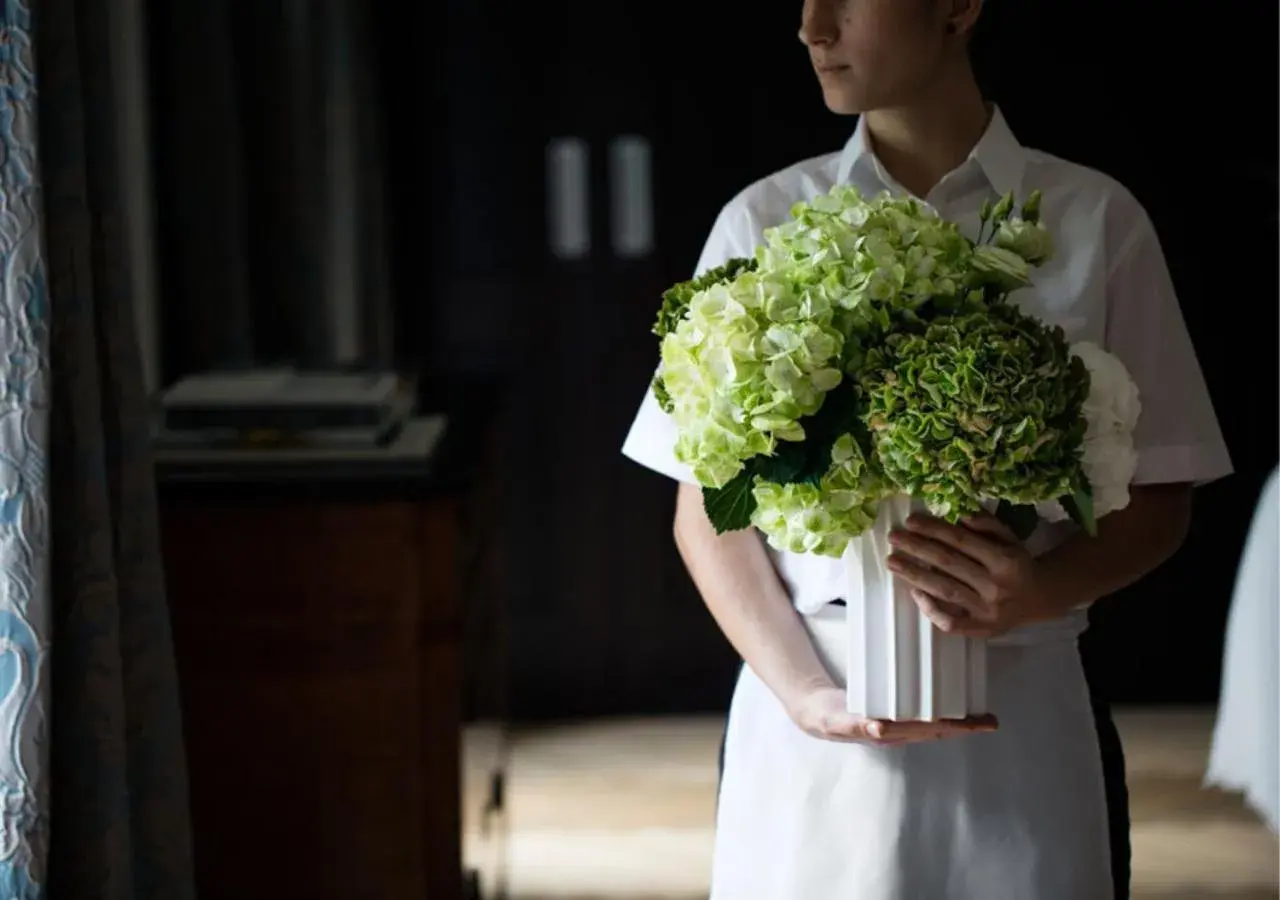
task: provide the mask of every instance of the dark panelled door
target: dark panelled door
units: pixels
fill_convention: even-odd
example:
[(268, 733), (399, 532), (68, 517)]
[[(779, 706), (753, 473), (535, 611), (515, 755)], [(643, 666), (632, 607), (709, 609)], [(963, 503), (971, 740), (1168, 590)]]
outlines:
[(539, 33), (552, 39), (527, 49), (541, 73), (541, 97), (529, 122), (540, 128), (545, 208), (541, 289), (528, 325), (529, 372), (515, 384), (514, 414), (526, 423), (528, 439), (539, 442), (544, 465), (522, 489), (526, 515), (512, 574), (513, 703), (517, 713), (562, 715), (714, 708), (726, 702), (734, 660), (688, 581), (670, 538), (675, 485), (622, 458), (620, 448), (656, 361), (656, 340), (649, 332), (663, 288), (692, 266), (696, 248), (673, 242), (665, 231), (671, 161), (662, 150), (672, 41), (669, 28), (651, 5), (637, 3), (596, 4), (573, 0), (543, 10)]
[[(824, 111), (797, 34), (800, 3), (744, 4), (566, 0), (537, 8), (538, 22), (503, 39), (531, 104), (520, 120), (541, 133), (512, 143), (511, 164), (531, 172), (526, 154), (539, 153), (543, 233), (535, 234), (545, 265), (529, 278), (507, 450), (513, 699), (517, 712), (561, 714), (722, 707), (735, 661), (689, 584), (670, 540), (673, 485), (621, 458), (618, 451), (654, 365), (656, 348), (648, 330), (662, 287), (690, 272), (718, 208), (752, 180), (804, 157), (839, 149), (853, 125)], [(1276, 457), (1275, 379), (1264, 379), (1251, 399), (1238, 392), (1239, 359), (1250, 358), (1275, 371), (1275, 266), (1260, 266), (1236, 287), (1260, 301), (1258, 329), (1214, 328), (1223, 299), (1216, 263), (1203, 251), (1205, 213), (1186, 201), (1189, 192), (1211, 194), (1221, 173), (1260, 170), (1260, 181), (1215, 186), (1255, 192), (1259, 202), (1236, 204), (1235, 252), (1275, 258), (1275, 141), (1274, 102), (1258, 104), (1258, 118), (1237, 121), (1236, 141), (1212, 148), (1197, 144), (1195, 113), (1182, 107), (1194, 83), (1222, 93), (1251, 78), (1244, 72), (1248, 34), (1272, 35), (1274, 23), (1217, 43), (1236, 54), (1192, 69), (1182, 64), (1186, 45), (1208, 53), (1201, 21), (1162, 20), (1162, 28), (1183, 28), (1186, 40), (1145, 48), (1140, 59), (1125, 48), (1149, 37), (1115, 19), (1102, 4), (1046, 0), (1018, 5), (993, 4), (980, 50), (989, 87), (1024, 141), (1107, 171), (1126, 182), (1149, 208), (1164, 239), (1192, 331), (1241, 475), (1205, 492), (1195, 532), (1183, 553), (1159, 575), (1098, 610), (1095, 639), (1117, 697), (1144, 700), (1209, 698), (1215, 692), (1223, 619), (1240, 544), (1257, 490)], [(1256, 84), (1274, 92), (1273, 78)]]

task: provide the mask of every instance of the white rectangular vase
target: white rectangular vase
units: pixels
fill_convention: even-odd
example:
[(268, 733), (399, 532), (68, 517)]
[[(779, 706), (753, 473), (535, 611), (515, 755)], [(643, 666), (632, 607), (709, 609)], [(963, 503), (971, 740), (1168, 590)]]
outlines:
[(937, 629), (918, 609), (910, 594), (911, 588), (887, 569), (886, 561), (891, 549), (888, 539), (891, 530), (904, 524), (909, 513), (925, 510), (923, 505), (904, 496), (885, 501), (873, 529), (850, 544), (844, 558), (847, 583), (847, 683), (848, 711), (868, 717), (889, 720), (928, 720), (962, 718), (987, 712), (986, 640), (945, 634)]

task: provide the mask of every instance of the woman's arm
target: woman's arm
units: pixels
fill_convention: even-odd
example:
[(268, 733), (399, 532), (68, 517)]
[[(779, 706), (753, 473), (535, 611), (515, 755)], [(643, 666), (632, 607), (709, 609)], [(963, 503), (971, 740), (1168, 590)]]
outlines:
[(780, 580), (758, 533), (753, 528), (717, 535), (704, 510), (700, 489), (684, 482), (679, 488), (674, 526), (675, 541), (684, 562), (703, 599), (723, 633), (754, 672), (788, 709), (793, 709), (808, 691), (834, 686)]
[(1047, 588), (1045, 617), (1054, 618), (1091, 604), (1136, 582), (1167, 561), (1181, 546), (1189, 530), (1192, 488), (1190, 484), (1138, 486), (1132, 488), (1130, 505), (1125, 509), (1100, 518), (1096, 537), (1078, 534), (1037, 560), (1042, 582)]
[(896, 530), (889, 539), (894, 548), (888, 567), (915, 587), (913, 598), (927, 616), (943, 631), (977, 637), (991, 637), (1023, 625), (1056, 619), (1136, 582), (1172, 556), (1186, 536), (1190, 516), (1191, 486), (1186, 484), (1134, 486), (1129, 507), (1100, 518), (1096, 538), (1080, 533), (1037, 559), (994, 516), (984, 515), (957, 525), (925, 516), (911, 516), (905, 529)]
[(936, 740), (997, 727), (993, 716), (933, 722), (890, 722), (864, 719), (847, 712), (845, 692), (836, 685), (820, 660), (807, 631), (779, 579), (758, 533), (752, 528), (717, 536), (705, 513), (700, 489), (687, 483), (680, 485), (674, 527), (676, 544), (697, 588), (724, 634), (752, 670), (777, 697), (793, 721), (808, 734), (825, 740), (890, 744)]

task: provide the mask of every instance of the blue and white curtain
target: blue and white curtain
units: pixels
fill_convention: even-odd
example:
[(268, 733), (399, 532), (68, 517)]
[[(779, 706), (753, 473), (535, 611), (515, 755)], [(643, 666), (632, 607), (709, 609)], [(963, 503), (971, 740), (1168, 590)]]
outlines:
[(193, 896), (186, 786), (176, 678), (162, 577), (144, 395), (131, 303), (132, 275), (127, 261), (115, 151), (108, 12), (113, 0), (0, 0), (0, 352), (0, 738), (0, 898), (75, 900), (183, 900)]

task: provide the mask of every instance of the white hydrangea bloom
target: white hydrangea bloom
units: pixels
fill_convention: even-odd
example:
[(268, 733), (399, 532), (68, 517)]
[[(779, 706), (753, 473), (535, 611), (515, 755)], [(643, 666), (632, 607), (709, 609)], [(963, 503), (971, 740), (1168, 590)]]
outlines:
[[(1130, 501), (1130, 486), (1137, 467), (1138, 455), (1134, 445), (1133, 435), (1141, 410), (1138, 388), (1120, 359), (1093, 343), (1083, 342), (1072, 346), (1071, 351), (1084, 362), (1090, 374), (1091, 388), (1082, 410), (1087, 424), (1082, 460), (1083, 471), (1091, 486), (1095, 518), (1124, 509)], [(1037, 505), (1040, 518), (1053, 522), (1066, 520), (1068, 516), (1059, 503), (1054, 501)]]

